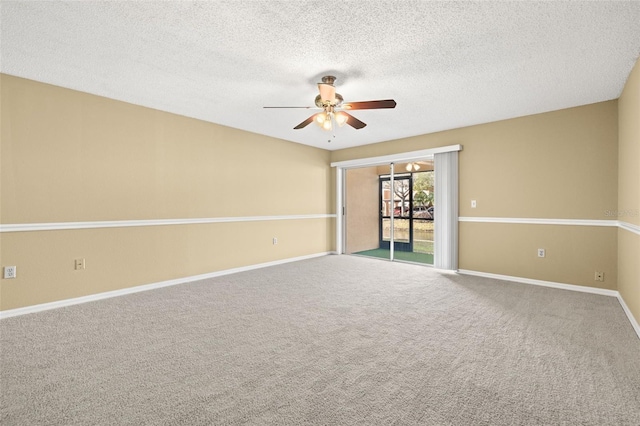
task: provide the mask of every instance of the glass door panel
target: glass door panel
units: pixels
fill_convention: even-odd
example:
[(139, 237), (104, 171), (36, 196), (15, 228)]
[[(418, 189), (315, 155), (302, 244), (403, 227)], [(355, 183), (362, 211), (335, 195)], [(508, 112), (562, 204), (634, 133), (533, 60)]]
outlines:
[(380, 173), (389, 173), (389, 167), (383, 168), (375, 166), (347, 170), (345, 174), (345, 198), (344, 203), (345, 211), (344, 215), (345, 225), (345, 253), (387, 259), (391, 257), (388, 249), (380, 249), (380, 228), (379, 224), (380, 212), (380, 200), (379, 179)]
[[(380, 247), (388, 250), (392, 249), (390, 244), (392, 237), (395, 242), (393, 250), (410, 251), (411, 235), (411, 180), (410, 175), (403, 175), (395, 175), (392, 183), (391, 176), (382, 175), (380, 178)], [(392, 215), (393, 217), (393, 236), (391, 230)]]
[[(393, 179), (388, 175), (380, 175), (380, 202), (381, 210), (380, 223), (381, 247), (393, 251), (392, 259), (420, 263), (433, 264), (433, 203), (434, 199), (433, 186), (433, 167), (431, 162), (412, 163), (411, 169), (406, 165), (400, 164), (393, 168), (401, 173), (394, 174)], [(390, 240), (394, 241), (393, 247)]]
[[(390, 243), (389, 243), (392, 237), (391, 232), (391, 215), (393, 211), (393, 192), (391, 188), (390, 179), (391, 165), (377, 166), (379, 187), (378, 188), (379, 208), (378, 214), (379, 228), (379, 249), (381, 253), (384, 253), (384, 258), (391, 259)], [(387, 178), (381, 180), (379, 176), (386, 176)]]
[(393, 193), (394, 199), (394, 247), (396, 251), (412, 252), (412, 235), (413, 233), (411, 217), (412, 211), (412, 180), (411, 175), (396, 175), (394, 181), (394, 189)]
[(434, 235), (434, 175), (432, 162), (424, 162), (420, 164), (422, 169), (427, 171), (413, 172), (413, 184), (412, 191), (413, 195), (412, 216), (412, 227), (413, 231), (412, 250), (415, 255), (415, 259), (422, 263), (433, 264), (434, 242), (433, 233)]

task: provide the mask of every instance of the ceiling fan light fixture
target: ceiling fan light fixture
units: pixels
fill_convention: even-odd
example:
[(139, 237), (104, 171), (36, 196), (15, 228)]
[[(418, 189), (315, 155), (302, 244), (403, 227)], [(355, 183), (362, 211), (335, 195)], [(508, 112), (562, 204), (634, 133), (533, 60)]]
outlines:
[(322, 124), (322, 128), (325, 130), (329, 131), (333, 129), (331, 117), (326, 117), (329, 118), (325, 120)]
[(406, 169), (408, 172), (412, 172), (412, 171), (416, 172), (420, 169), (420, 165), (416, 163), (410, 162), (406, 164)]
[(345, 125), (348, 119), (348, 117), (345, 113), (341, 112), (338, 112), (334, 115), (336, 123), (341, 127)]
[(321, 113), (316, 114), (315, 118), (315, 122), (319, 125), (321, 125), (325, 122), (327, 117), (325, 112), (321, 112)]

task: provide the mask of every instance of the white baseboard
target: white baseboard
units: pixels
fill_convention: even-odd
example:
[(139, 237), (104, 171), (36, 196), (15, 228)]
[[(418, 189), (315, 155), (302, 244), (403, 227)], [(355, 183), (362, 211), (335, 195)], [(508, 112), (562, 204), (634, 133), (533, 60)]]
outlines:
[(621, 305), (637, 335), (640, 339), (640, 325), (633, 315), (620, 294), (618, 294), (617, 298)]
[(619, 292), (615, 290), (603, 289), (583, 286), (554, 282), (518, 277), (483, 272), (460, 269), (457, 272), (461, 274), (476, 276), (501, 280), (541, 286), (586, 293), (589, 293), (613, 297), (616, 297), (620, 303), (631, 324), (640, 339), (640, 326), (621, 296)]
[(482, 272), (460, 269), (457, 271), (462, 274), (471, 275), (500, 280), (517, 282), (522, 283), (555, 288), (567, 290), (583, 292), (609, 296), (616, 297), (618, 296), (618, 292), (614, 290), (604, 289), (554, 282), (533, 279), (518, 277)]
[(125, 295), (145, 291), (217, 277), (257, 269), (293, 262), (324, 256), (335, 253), (333, 252), (322, 252), (319, 253), (284, 259), (258, 264), (251, 265), (192, 276), (159, 282), (106, 292), (69, 299), (8, 310), (0, 311), (0, 320), (6, 318), (53, 309)]

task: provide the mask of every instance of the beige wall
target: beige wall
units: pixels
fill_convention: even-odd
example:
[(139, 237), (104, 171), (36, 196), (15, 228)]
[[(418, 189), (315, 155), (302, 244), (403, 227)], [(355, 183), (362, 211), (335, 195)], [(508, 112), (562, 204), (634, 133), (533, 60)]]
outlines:
[[(459, 177), (460, 216), (481, 217), (563, 219), (611, 219), (610, 212), (617, 210), (618, 130), (617, 100), (546, 113), (332, 152), (332, 162), (412, 151), (462, 143)], [(617, 228), (611, 227), (500, 224), (465, 222), (460, 225), (459, 242), (460, 248), (459, 265), (461, 269), (594, 287), (615, 289), (617, 282)], [(593, 281), (596, 270), (605, 272), (605, 282)], [(536, 248), (546, 248), (546, 258), (537, 258)], [(471, 199), (477, 200), (477, 209), (470, 208)]]
[[(640, 225), (640, 60), (637, 61), (629, 77), (619, 101), (619, 158), (618, 187), (619, 195), (617, 211), (617, 217), (620, 221), (633, 225), (638, 229)], [(640, 235), (625, 229), (620, 229), (618, 240), (619, 263), (618, 261), (619, 275), (618, 288), (622, 297), (636, 319), (640, 324)]]
[[(40, 83), (1, 74), (0, 217), (1, 224), (319, 214), (334, 213), (334, 172), (327, 166), (332, 162), (458, 144), (465, 146), (460, 155), (460, 216), (568, 219), (618, 219), (639, 226), (639, 216), (612, 217), (612, 213), (640, 209), (640, 132), (637, 118), (640, 114), (640, 67), (636, 65), (619, 100), (337, 151), (329, 152)], [(0, 309), (4, 310), (247, 265), (334, 250), (334, 219), (314, 219), (171, 226), (0, 233), (0, 265), (18, 265), (18, 279), (0, 281)], [(636, 318), (640, 320), (640, 279), (637, 262), (640, 252), (638, 234), (610, 227), (465, 223), (460, 226), (460, 268), (522, 277), (619, 290)], [(73, 258), (87, 258), (87, 270), (73, 271)], [(605, 283), (592, 281), (595, 269), (605, 271)], [(547, 258), (536, 258), (535, 248), (547, 248)], [(470, 199), (478, 200), (478, 208), (470, 209)], [(270, 243), (273, 236), (280, 240), (277, 246)]]
[(346, 253), (350, 253), (379, 248), (379, 178), (376, 166), (347, 170), (345, 183), (346, 191)]
[[(3, 225), (36, 223), (328, 214), (332, 213), (334, 180), (329, 164), (330, 152), (62, 88), (0, 74), (1, 94), (1, 176), (0, 220)], [(17, 265), (18, 279), (0, 280), (0, 309), (4, 310), (237, 267), (334, 250), (334, 219), (320, 218), (233, 223), (25, 232), (4, 232), (0, 234), (0, 265)], [(73, 264), (75, 258), (86, 258), (87, 270), (75, 272)], [(272, 237), (278, 237), (278, 245), (272, 245)]]

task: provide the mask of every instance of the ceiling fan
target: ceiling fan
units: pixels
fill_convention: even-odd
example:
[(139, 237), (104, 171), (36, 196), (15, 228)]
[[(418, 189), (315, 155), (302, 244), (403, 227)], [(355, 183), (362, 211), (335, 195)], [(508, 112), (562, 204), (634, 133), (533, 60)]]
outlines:
[(339, 126), (347, 124), (356, 129), (361, 129), (367, 125), (344, 110), (381, 109), (390, 108), (395, 108), (396, 102), (392, 99), (343, 103), (344, 99), (336, 90), (334, 84), (336, 77), (330, 75), (322, 77), (322, 82), (318, 83), (319, 93), (315, 99), (315, 103), (316, 107), (263, 107), (266, 108), (297, 108), (314, 109), (317, 107), (323, 111), (313, 115), (293, 128), (296, 129), (301, 129), (314, 122), (324, 129), (329, 131), (333, 129), (333, 121)]

